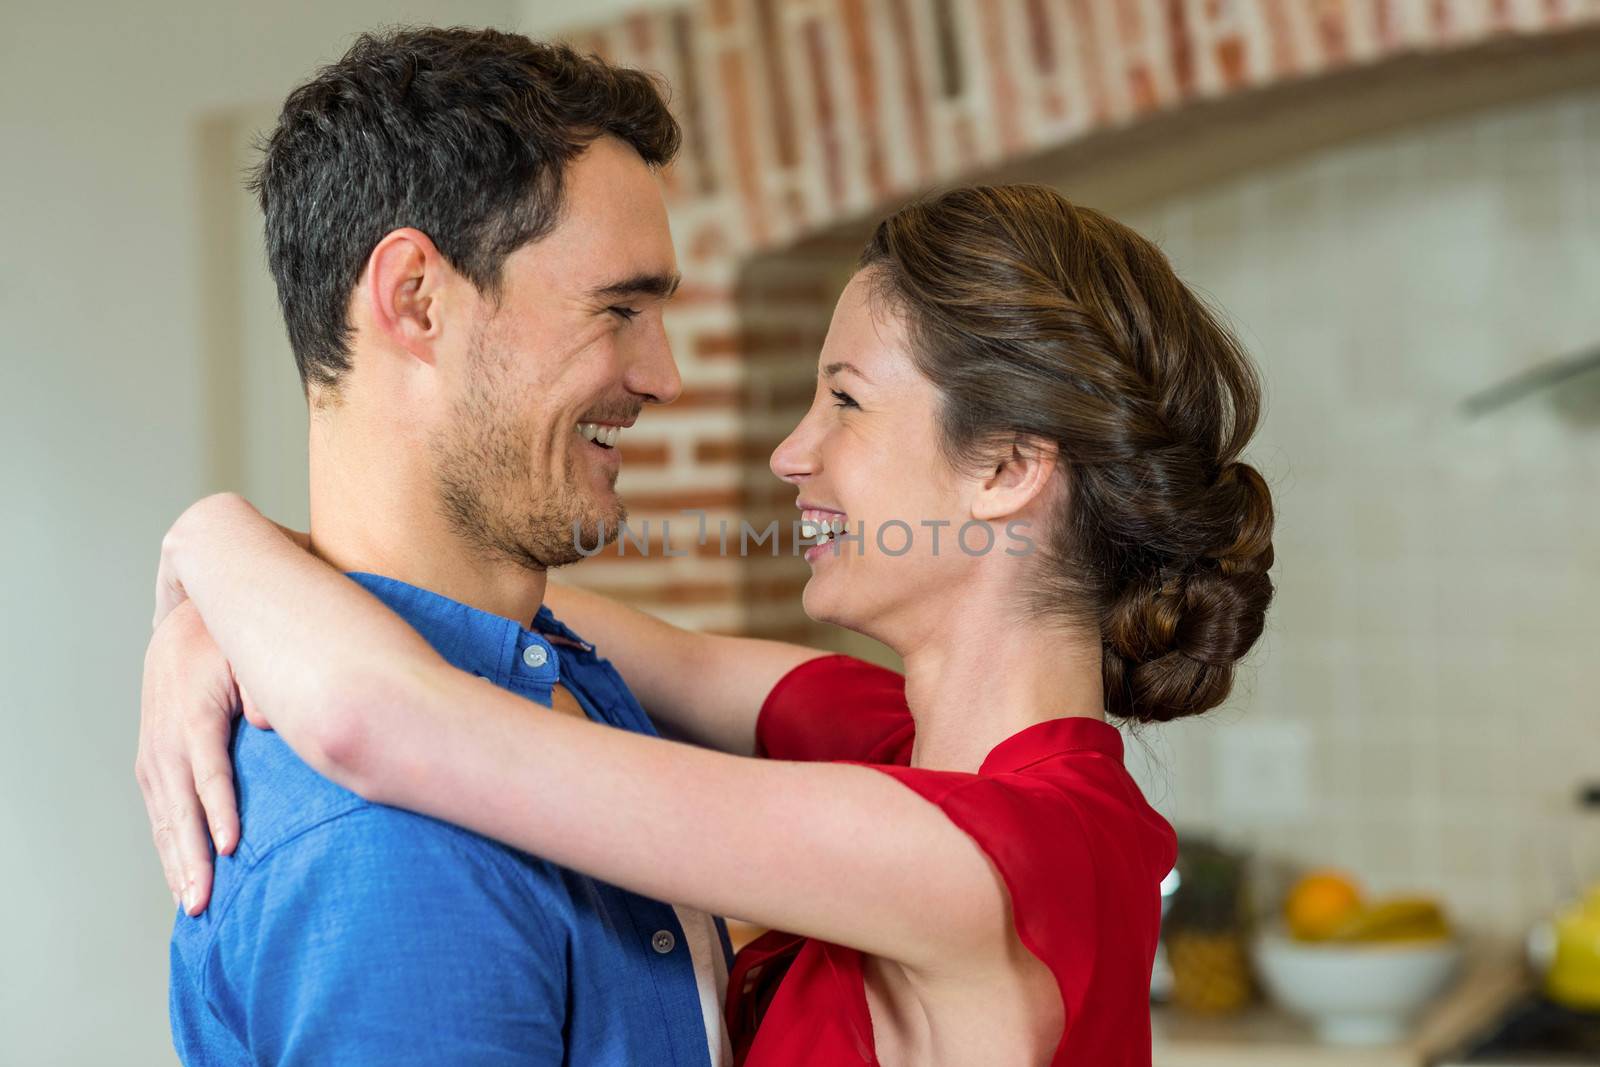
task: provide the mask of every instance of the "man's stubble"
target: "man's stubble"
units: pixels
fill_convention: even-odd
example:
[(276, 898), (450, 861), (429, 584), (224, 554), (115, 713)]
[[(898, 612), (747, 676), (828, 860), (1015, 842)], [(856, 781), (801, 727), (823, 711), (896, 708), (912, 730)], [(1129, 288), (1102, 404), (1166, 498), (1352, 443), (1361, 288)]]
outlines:
[(475, 333), (469, 360), (469, 384), (453, 409), (449, 422), (430, 442), (440, 489), (439, 502), (445, 517), (468, 544), (494, 558), (532, 569), (548, 569), (576, 562), (603, 545), (615, 539), (627, 510), (613, 495), (609, 503), (594, 500), (580, 488), (573, 449), (566, 450), (560, 471), (549, 471), (541, 482), (534, 466), (538, 427), (521, 413), (534, 405), (519, 406), (514, 386), (508, 385), (510, 356), (494, 347), (485, 327)]

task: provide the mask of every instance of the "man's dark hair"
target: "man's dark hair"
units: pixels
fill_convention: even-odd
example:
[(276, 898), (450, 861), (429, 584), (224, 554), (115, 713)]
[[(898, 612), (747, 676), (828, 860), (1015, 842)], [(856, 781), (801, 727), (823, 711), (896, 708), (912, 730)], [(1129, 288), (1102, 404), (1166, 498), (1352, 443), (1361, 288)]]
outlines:
[(678, 149), (681, 134), (654, 79), (640, 71), (618, 68), (564, 46), (488, 29), (403, 28), (361, 35), (345, 55), (289, 94), (272, 133), (261, 141), (262, 159), (248, 182), (263, 207), (268, 258), (303, 385), (334, 386), (349, 364), (348, 299), (372, 250), (387, 232), (411, 226), (427, 234), (451, 265), (496, 300), (500, 295), (504, 260), (512, 251), (549, 233), (561, 215), (565, 167), (595, 140), (609, 133), (630, 144), (651, 167), (667, 164)]

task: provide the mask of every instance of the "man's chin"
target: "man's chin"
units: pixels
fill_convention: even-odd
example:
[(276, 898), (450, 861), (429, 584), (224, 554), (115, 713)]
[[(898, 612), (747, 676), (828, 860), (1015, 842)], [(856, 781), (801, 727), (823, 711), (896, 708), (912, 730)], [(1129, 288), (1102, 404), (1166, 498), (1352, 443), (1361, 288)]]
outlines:
[(619, 503), (614, 508), (592, 511), (581, 517), (572, 517), (566, 524), (565, 550), (562, 554), (564, 563), (569, 563), (593, 556), (617, 541), (622, 526), (626, 519), (626, 510)]

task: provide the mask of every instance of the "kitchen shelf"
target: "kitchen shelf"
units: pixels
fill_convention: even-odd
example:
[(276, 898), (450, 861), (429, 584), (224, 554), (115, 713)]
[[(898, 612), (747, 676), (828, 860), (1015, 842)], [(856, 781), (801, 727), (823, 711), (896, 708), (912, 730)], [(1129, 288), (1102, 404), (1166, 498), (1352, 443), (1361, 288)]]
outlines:
[(1269, 1006), (1259, 1005), (1237, 1016), (1216, 1019), (1197, 1017), (1163, 1005), (1152, 1009), (1153, 1067), (1426, 1067), (1462, 1044), (1478, 1030), (1492, 1023), (1509, 1005), (1528, 991), (1528, 979), (1515, 948), (1503, 943), (1483, 942), (1470, 946), (1457, 981), (1421, 1014), (1409, 1038), (1397, 1044), (1361, 1047), (1328, 1045), (1318, 1041), (1307, 1025)]

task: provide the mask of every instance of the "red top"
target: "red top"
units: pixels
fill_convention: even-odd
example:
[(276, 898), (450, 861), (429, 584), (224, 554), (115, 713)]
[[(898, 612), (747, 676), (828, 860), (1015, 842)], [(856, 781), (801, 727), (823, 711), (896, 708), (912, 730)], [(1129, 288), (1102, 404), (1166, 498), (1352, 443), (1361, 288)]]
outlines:
[[(846, 656), (830, 656), (804, 663), (786, 675), (766, 698), (756, 726), (758, 751), (774, 759), (868, 762), (934, 803), (989, 856), (1009, 890), (1016, 929), (1023, 944), (1049, 967), (1061, 989), (1066, 1022), (1052, 1067), (1150, 1067), (1149, 983), (1160, 920), (1159, 883), (1175, 863), (1176, 837), (1170, 825), (1149, 806), (1123, 765), (1121, 736), (1100, 720), (1079, 717), (1050, 720), (1024, 729), (993, 748), (976, 774), (909, 768), (914, 729), (901, 675)], [(729, 980), (728, 1020), (737, 1062), (743, 1067), (877, 1065), (859, 950), (773, 931), (748, 944), (739, 954)]]

